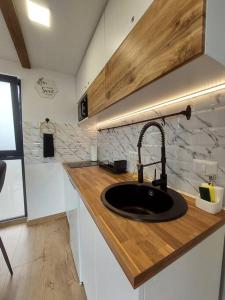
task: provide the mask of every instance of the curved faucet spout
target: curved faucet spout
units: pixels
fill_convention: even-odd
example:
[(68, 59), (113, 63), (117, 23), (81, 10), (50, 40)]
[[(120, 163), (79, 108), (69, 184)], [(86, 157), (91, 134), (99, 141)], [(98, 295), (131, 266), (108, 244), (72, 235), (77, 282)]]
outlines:
[[(144, 167), (161, 163), (162, 167), (162, 171), (160, 177), (160, 179), (156, 180), (156, 179), (152, 181), (152, 185), (156, 186), (160, 185), (160, 188), (165, 191), (167, 190), (167, 183), (166, 166), (166, 162), (165, 141), (165, 133), (163, 127), (157, 122), (153, 121), (146, 124), (145, 124), (140, 133), (137, 146), (138, 148), (138, 166), (137, 164), (138, 170), (138, 179), (139, 183), (143, 183), (143, 171)], [(141, 151), (142, 143), (144, 135), (148, 128), (150, 128), (151, 127), (157, 127), (159, 130), (161, 134), (161, 139), (162, 143), (161, 148), (161, 160), (156, 162), (151, 163), (144, 165), (142, 164), (141, 155)]]

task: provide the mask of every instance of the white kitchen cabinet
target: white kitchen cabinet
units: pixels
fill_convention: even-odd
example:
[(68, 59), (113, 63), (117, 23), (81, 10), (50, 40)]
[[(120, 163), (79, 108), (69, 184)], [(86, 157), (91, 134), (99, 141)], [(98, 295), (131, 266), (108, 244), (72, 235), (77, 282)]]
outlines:
[(192, 249), (149, 280), (137, 289), (133, 289), (118, 262), (109, 248), (97, 226), (92, 219), (92, 218), (81, 200), (80, 210), (81, 230), (81, 242), (83, 281), (88, 300), (170, 300), (190, 300), (188, 299), (198, 300), (202, 299), (207, 300), (216, 300), (219, 296), (221, 270), (223, 253), (224, 236), (225, 226), (218, 230)]
[(222, 227), (184, 255), (167, 267), (144, 284), (144, 300), (219, 300), (220, 281), (224, 242), (224, 233), (225, 227)]
[(139, 298), (140, 290), (138, 289), (134, 290), (124, 273), (114, 256), (98, 229), (96, 227), (96, 235), (95, 233), (96, 241), (96, 274), (97, 296), (97, 300), (126, 300), (124, 299), (133, 300), (137, 300), (141, 298)]
[(80, 240), (79, 236), (80, 232), (79, 227), (79, 213), (78, 209), (75, 209), (70, 212), (70, 243), (76, 268), (78, 276), (81, 282), (81, 275), (80, 256)]
[(106, 62), (105, 49), (105, 41), (104, 16), (104, 12), (96, 28), (95, 32), (84, 57), (79, 70), (76, 77), (77, 95), (78, 100), (79, 100), (103, 68)]
[(65, 172), (64, 177), (64, 189), (65, 203), (65, 207), (68, 220), (69, 224), (70, 222), (69, 214), (73, 209), (77, 209), (79, 205), (78, 194), (74, 187), (73, 186), (67, 174)]
[(66, 213), (68, 222), (69, 222), (69, 210), (70, 212), (69, 207), (69, 179), (67, 174), (66, 173), (65, 171), (64, 174), (64, 193), (65, 209)]
[(71, 245), (77, 270), (86, 292), (87, 300), (182, 300), (198, 300), (202, 299), (207, 300), (216, 300), (219, 296), (220, 281), (224, 242), (225, 226), (222, 227), (178, 259), (165, 268), (138, 288), (134, 289), (133, 288), (98, 228), (76, 189), (69, 180), (68, 176), (65, 176), (65, 190), (66, 202), (70, 231), (70, 235)]
[(143, 15), (150, 5), (152, 4), (153, 0), (110, 0), (107, 5), (105, 9), (105, 52), (107, 62), (116, 50), (121, 44), (128, 34)]
[(77, 101), (79, 101), (82, 96), (83, 96), (86, 91), (88, 87), (87, 63), (87, 59), (85, 55), (84, 57), (81, 64), (79, 69), (76, 75), (76, 87), (77, 97)]
[(104, 14), (103, 14), (99, 22), (93, 37), (89, 45), (86, 55), (87, 70), (88, 86), (91, 84), (104, 67), (106, 63), (105, 54), (105, 47), (104, 32), (105, 34), (104, 27), (104, 22), (105, 22), (104, 18)]
[(82, 201), (80, 203), (80, 244), (82, 256), (81, 262), (82, 276), (82, 280), (88, 300), (100, 300), (96, 296), (96, 266), (95, 255), (96, 251), (95, 246), (95, 242), (96, 226), (89, 213)]
[(79, 195), (76, 190), (71, 183), (69, 178), (65, 172), (64, 179), (64, 190), (65, 204), (67, 217), (69, 225), (70, 243), (71, 248), (73, 255), (74, 261), (78, 275), (78, 276), (81, 282), (81, 275), (80, 256), (81, 252), (80, 251), (80, 238), (79, 217), (79, 210), (80, 200)]
[(141, 17), (154, 0), (110, 0), (107, 5), (105, 10), (97, 26), (94, 34), (90, 42), (80, 67), (76, 75), (77, 101), (81, 98), (87, 90), (87, 89), (104, 67), (107, 62)]
[(99, 231), (97, 226), (90, 215), (87, 209), (81, 199), (80, 208), (80, 241), (82, 257), (81, 263), (82, 273), (82, 279), (88, 300), (123, 300), (127, 299), (132, 300), (139, 300), (139, 296), (140, 290), (134, 290), (125, 275), (104, 239)]

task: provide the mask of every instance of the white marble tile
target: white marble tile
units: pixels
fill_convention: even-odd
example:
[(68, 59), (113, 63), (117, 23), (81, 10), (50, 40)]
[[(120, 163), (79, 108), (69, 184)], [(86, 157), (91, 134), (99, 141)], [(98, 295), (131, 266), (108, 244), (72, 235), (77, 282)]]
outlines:
[(43, 138), (40, 133), (39, 127), (39, 123), (25, 122), (23, 124), (24, 147), (25, 159), (26, 163), (34, 163), (41, 162), (45, 163), (53, 161), (61, 161), (86, 160), (90, 160), (90, 148), (92, 144), (97, 145), (97, 133), (89, 130), (82, 129), (74, 123), (55, 123), (56, 129), (56, 133), (54, 136), (54, 140), (55, 156), (52, 158), (43, 158)]
[[(225, 186), (225, 93), (216, 93), (196, 99), (193, 99), (178, 106), (178, 108), (164, 108), (159, 111), (154, 111), (155, 115), (175, 112), (183, 107), (188, 103), (192, 105), (193, 114), (191, 120), (187, 121), (185, 117), (178, 117), (167, 119), (164, 127), (166, 138), (166, 149), (167, 163), (168, 183), (173, 187), (195, 195), (198, 191), (198, 186), (205, 179), (197, 174), (194, 174), (192, 168), (194, 158), (200, 159), (215, 160), (219, 162), (218, 179), (218, 184)], [(103, 131), (97, 134), (98, 150), (98, 155), (99, 159), (109, 160), (122, 159), (126, 157), (128, 161), (128, 170), (132, 172), (136, 168), (137, 154), (137, 143), (140, 132), (144, 124), (138, 124), (111, 131)], [(160, 158), (161, 137), (156, 128), (152, 128), (147, 131), (143, 140), (142, 152), (143, 162), (146, 163), (156, 160)], [(159, 175), (161, 166), (157, 165), (145, 169), (146, 176), (153, 176), (155, 167)]]

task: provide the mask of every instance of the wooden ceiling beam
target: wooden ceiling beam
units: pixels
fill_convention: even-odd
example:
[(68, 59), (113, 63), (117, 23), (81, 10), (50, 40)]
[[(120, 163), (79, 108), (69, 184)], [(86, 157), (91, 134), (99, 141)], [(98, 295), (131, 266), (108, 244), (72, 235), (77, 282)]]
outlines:
[(0, 0), (0, 8), (1, 10), (7, 26), (13, 42), (17, 52), (17, 54), (21, 63), (22, 67), (30, 69), (31, 67), (30, 61), (28, 55), (24, 39), (17, 15), (15, 9), (14, 5), (12, 0)]

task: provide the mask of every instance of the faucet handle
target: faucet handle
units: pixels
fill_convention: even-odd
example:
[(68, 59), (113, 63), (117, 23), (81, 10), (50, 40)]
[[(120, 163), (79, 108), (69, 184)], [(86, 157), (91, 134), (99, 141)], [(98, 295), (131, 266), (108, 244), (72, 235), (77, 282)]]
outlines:
[(143, 175), (143, 164), (139, 163), (137, 164), (138, 174), (138, 181), (139, 183), (143, 183), (144, 180)]
[(156, 172), (156, 168), (154, 171), (154, 180), (152, 181), (152, 185), (155, 186), (157, 186), (161, 184), (161, 179), (156, 179), (156, 174), (157, 176)]

